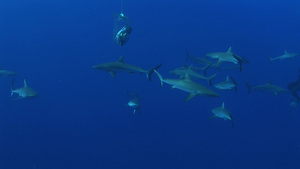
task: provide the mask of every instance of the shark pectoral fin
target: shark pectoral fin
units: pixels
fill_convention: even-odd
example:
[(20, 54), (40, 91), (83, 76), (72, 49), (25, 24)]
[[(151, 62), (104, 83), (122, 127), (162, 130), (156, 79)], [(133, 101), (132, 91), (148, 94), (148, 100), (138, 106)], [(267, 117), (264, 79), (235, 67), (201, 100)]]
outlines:
[(209, 120), (215, 119), (217, 116), (215, 115), (213, 115)]
[(274, 92), (274, 95), (277, 95), (278, 93), (279, 92)]
[(188, 101), (197, 95), (196, 93), (193, 93), (189, 94), (185, 100), (184, 101), (184, 102)]
[(112, 77), (115, 78), (116, 77), (115, 72), (111, 71), (109, 72)]
[(219, 58), (216, 64), (216, 67), (220, 67), (220, 65), (223, 61), (222, 62)]

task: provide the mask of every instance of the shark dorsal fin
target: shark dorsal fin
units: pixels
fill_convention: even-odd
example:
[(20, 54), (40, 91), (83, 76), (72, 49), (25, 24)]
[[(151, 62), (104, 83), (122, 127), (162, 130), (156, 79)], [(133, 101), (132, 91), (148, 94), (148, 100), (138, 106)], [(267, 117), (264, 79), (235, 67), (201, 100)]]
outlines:
[(227, 53), (232, 53), (232, 50), (230, 46), (229, 49), (228, 48)]
[(225, 106), (224, 101), (222, 104), (222, 107), (224, 110)]
[(27, 87), (27, 83), (25, 78), (24, 81), (24, 87)]
[(185, 80), (191, 81), (191, 79), (188, 73), (185, 73), (184, 81)]
[(268, 81), (268, 84), (272, 84), (272, 81)]
[(284, 54), (289, 54), (285, 49)]
[(229, 76), (227, 74), (226, 81), (229, 81)]
[(124, 57), (122, 55), (118, 60), (118, 62), (124, 63)]

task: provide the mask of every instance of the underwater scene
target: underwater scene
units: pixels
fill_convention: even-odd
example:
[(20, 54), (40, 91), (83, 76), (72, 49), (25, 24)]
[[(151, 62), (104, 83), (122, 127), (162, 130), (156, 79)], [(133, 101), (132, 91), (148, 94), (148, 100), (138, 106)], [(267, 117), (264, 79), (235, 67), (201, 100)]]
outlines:
[(226, 1), (218, 0), (205, 1), (199, 0), (177, 1), (164, 0), (158, 1), (114, 0), (110, 1), (82, 0), (1, 0), (0, 5), (0, 96), (1, 103), (0, 120), (0, 169), (300, 169), (300, 2), (294, 0), (286, 1), (230, 0)]

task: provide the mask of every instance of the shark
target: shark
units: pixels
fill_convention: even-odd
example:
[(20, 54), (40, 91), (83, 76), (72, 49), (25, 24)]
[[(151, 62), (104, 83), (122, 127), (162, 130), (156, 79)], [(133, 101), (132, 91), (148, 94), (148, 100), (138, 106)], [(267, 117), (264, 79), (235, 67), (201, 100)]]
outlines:
[(224, 102), (223, 102), (221, 107), (217, 107), (212, 109), (212, 113), (215, 114), (210, 118), (213, 119), (218, 117), (219, 118), (223, 118), (225, 120), (231, 120), (232, 122), (232, 127), (234, 127), (234, 123), (232, 114), (225, 108), (225, 106)]
[(188, 66), (183, 66), (185, 67), (181, 67), (170, 71), (171, 74), (174, 74), (180, 76), (182, 78), (184, 78), (187, 73), (190, 77), (200, 79), (207, 80), (211, 86), (212, 83), (210, 82), (215, 78), (216, 74), (212, 75), (208, 77), (205, 76), (195, 71), (194, 70), (192, 66), (186, 67)]
[(219, 67), (220, 64), (224, 62), (230, 62), (235, 64), (239, 64), (240, 66), (240, 71), (242, 71), (242, 63), (246, 63), (249, 61), (247, 61), (241, 57), (233, 53), (231, 47), (229, 47), (229, 49), (225, 52), (215, 52), (206, 54), (206, 56), (210, 57), (214, 59), (218, 59), (217, 60), (216, 66)]
[(11, 96), (13, 96), (14, 92), (16, 95), (17, 93), (19, 97), (17, 98), (33, 98), (37, 96), (39, 94), (36, 91), (29, 87), (28, 86), (26, 81), (24, 78), (24, 86), (20, 88), (14, 89), (13, 88), (14, 80), (12, 80), (11, 87)]
[(286, 93), (290, 92), (288, 90), (277, 85), (275, 85), (270, 82), (269, 82), (265, 84), (254, 86), (253, 86), (247, 82), (245, 82), (248, 88), (248, 94), (251, 93), (252, 89), (255, 90), (259, 91), (264, 92), (264, 91), (274, 93), (272, 94), (277, 95), (279, 93)]
[(129, 107), (133, 109), (133, 114), (135, 114), (141, 107), (141, 105), (139, 101), (139, 96), (134, 92), (128, 92), (127, 90), (127, 97), (131, 98), (127, 104), (128, 106)]
[(155, 69), (154, 71), (157, 75), (159, 78), (161, 82), (161, 86), (163, 86), (163, 83), (167, 83), (167, 84), (171, 85), (172, 88), (176, 88), (184, 91), (190, 93), (184, 101), (185, 102), (193, 98), (198, 95), (208, 96), (213, 97), (219, 97), (219, 95), (215, 92), (206, 87), (201, 85), (197, 83), (192, 81), (187, 73), (186, 73), (184, 78), (182, 79), (172, 79), (166, 78), (164, 79)]
[(161, 64), (155, 67), (148, 70), (144, 70), (143, 68), (129, 64), (125, 63), (124, 60), (123, 56), (121, 56), (118, 60), (114, 62), (110, 62), (96, 65), (92, 67), (92, 68), (105, 71), (110, 73), (110, 74), (114, 79), (116, 76), (116, 72), (121, 72), (136, 73), (134, 72), (142, 73), (146, 74), (147, 79), (150, 81), (151, 81), (151, 76), (154, 70), (158, 70), (156, 69), (160, 68)]
[(273, 58), (269, 57), (270, 62), (271, 61), (276, 60), (281, 60), (290, 58), (294, 58), (296, 56), (300, 55), (300, 53), (289, 53), (286, 51), (284, 51), (284, 54), (280, 56)]
[(128, 103), (128, 106), (132, 108), (133, 110), (134, 115), (141, 107), (141, 103), (140, 105), (138, 98), (133, 98), (135, 99), (131, 99)]
[(2, 77), (13, 76), (17, 75), (17, 73), (12, 71), (7, 70), (0, 68), (0, 76)]
[(235, 80), (231, 77), (230, 76), (231, 81), (229, 80), (229, 76), (227, 76), (225, 81), (221, 82), (218, 83), (214, 85), (215, 88), (223, 90), (230, 90), (234, 89), (237, 94), (237, 84)]

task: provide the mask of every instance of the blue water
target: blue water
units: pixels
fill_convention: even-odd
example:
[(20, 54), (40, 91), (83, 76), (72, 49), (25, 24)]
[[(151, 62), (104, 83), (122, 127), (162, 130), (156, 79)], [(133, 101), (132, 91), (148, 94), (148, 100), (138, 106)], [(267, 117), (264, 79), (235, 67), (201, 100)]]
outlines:
[[(283, 87), (297, 79), (300, 62), (300, 57), (270, 63), (267, 57), (275, 57), (283, 54), (284, 49), (290, 52), (300, 52), (300, 25), (299, 21), (300, 13), (298, 1), (219, 0), (205, 1), (192, 0), (188, 1), (142, 1), (124, 0), (124, 14), (130, 18), (133, 30), (129, 41), (122, 47), (114, 44), (113, 33), (116, 15), (121, 11), (120, 0), (106, 1), (88, 0), (84, 1), (38, 0), (2, 0), (0, 4), (0, 67), (18, 72), (18, 76), (1, 78), (0, 87), (1, 110), (0, 115), (0, 169), (165, 169), (296, 169), (300, 169), (300, 106), (293, 108), (289, 106), (291, 99), (290, 94), (278, 94), (254, 92), (248, 95), (244, 80), (254, 85), (272, 82)], [(142, 66), (147, 69), (163, 63), (159, 71), (164, 77), (177, 78), (167, 72), (183, 65), (185, 60), (185, 49), (188, 49), (191, 55), (201, 57), (210, 52), (225, 51), (232, 45), (233, 52), (246, 58), (250, 63), (244, 65), (244, 71), (224, 70), (219, 72), (213, 83), (223, 81), (227, 75), (233, 76), (238, 83), (238, 94), (231, 91), (217, 91), (222, 96), (215, 98), (197, 96), (186, 103), (182, 102), (188, 93), (164, 85), (161, 89), (159, 79), (153, 74), (153, 82), (148, 82), (144, 75), (119, 73), (114, 80), (108, 73), (92, 70), (92, 66), (101, 63), (115, 61), (123, 54), (126, 63)], [(10, 82), (14, 78), (16, 87), (23, 85), (23, 78), (27, 79), (27, 84), (39, 93), (38, 98), (13, 100), (10, 96)], [(235, 118), (235, 128), (231, 127), (230, 121), (221, 119), (208, 120), (212, 115), (211, 109), (222, 105), (222, 101)], [(140, 113), (134, 114), (126, 105), (128, 101), (125, 91), (135, 91), (140, 95), (142, 107)], [(207, 86), (202, 80), (197, 82)]]

